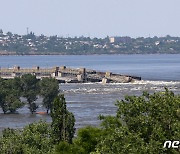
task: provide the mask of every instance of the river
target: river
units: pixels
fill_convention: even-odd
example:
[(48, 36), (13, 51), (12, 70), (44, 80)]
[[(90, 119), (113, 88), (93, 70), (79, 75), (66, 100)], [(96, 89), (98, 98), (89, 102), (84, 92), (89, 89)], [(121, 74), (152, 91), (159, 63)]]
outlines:
[[(116, 111), (115, 102), (124, 98), (124, 95), (140, 95), (143, 91), (147, 91), (151, 93), (158, 91), (164, 90), (164, 87), (167, 87), (171, 90), (177, 94), (180, 94), (180, 55), (95, 55), (87, 56), (89, 55), (73, 56), (61, 56), (0, 56), (0, 67), (12, 67), (16, 65), (23, 67), (31, 67), (35, 66), (46, 67), (60, 66), (64, 65), (75, 68), (80, 67), (84, 67), (101, 71), (111, 71), (117, 73), (132, 75), (141, 76), (143, 80), (133, 83), (111, 84), (92, 83), (82, 84), (60, 84), (60, 88), (65, 95), (68, 109), (75, 115), (76, 121), (76, 128), (82, 127), (86, 125), (93, 125), (97, 126), (100, 122), (98, 119), (98, 115), (102, 114), (105, 115), (114, 115)], [(4, 115), (0, 109), (0, 131), (7, 127), (16, 128), (22, 128), (26, 125), (33, 122), (38, 120), (43, 119), (49, 122), (51, 121), (50, 116), (46, 115), (31, 115), (28, 110), (27, 106), (26, 106), (18, 110), (19, 114), (10, 114)], [(38, 111), (45, 111), (41, 103), (42, 99), (40, 98), (36, 101), (39, 106)]]

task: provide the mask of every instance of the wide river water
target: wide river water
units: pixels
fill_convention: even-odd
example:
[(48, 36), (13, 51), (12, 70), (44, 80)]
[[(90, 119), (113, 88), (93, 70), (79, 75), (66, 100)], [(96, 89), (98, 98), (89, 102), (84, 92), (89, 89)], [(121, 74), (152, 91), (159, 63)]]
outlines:
[[(29, 67), (39, 66), (42, 67), (50, 67), (66, 65), (66, 66), (71, 67), (77, 68), (84, 67), (101, 71), (109, 71), (117, 73), (132, 75), (141, 76), (143, 80), (134, 83), (112, 84), (91, 83), (81, 84), (60, 84), (60, 88), (65, 95), (67, 103), (68, 109), (75, 115), (76, 121), (76, 128), (78, 128), (87, 125), (99, 125), (98, 115), (102, 114), (105, 115), (111, 115), (115, 114), (116, 110), (115, 104), (116, 100), (120, 100), (124, 98), (124, 95), (140, 95), (143, 91), (147, 91), (152, 93), (158, 91), (164, 90), (164, 87), (167, 87), (171, 90), (177, 94), (180, 94), (180, 54), (177, 55), (98, 55), (64, 56), (0, 56), (0, 67), (3, 68), (4, 67), (9, 68), (14, 66)], [(35, 121), (42, 119), (46, 119), (49, 123), (51, 120), (50, 116), (46, 115), (31, 115), (28, 110), (27, 105), (23, 108), (18, 110), (19, 114), (10, 114), (4, 115), (0, 108), (0, 131), (5, 128), (9, 127), (14, 128), (22, 128), (26, 125)], [(40, 98), (36, 101), (39, 106), (38, 111), (45, 111), (41, 104), (42, 99)]]

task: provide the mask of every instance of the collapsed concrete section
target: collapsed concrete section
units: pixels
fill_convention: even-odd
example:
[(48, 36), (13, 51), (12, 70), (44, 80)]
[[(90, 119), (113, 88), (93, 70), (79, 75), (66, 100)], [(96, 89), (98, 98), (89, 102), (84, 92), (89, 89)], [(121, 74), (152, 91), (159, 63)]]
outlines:
[(38, 79), (41, 79), (45, 77), (51, 77), (55, 78), (61, 83), (78, 83), (97, 82), (102, 82), (103, 84), (108, 83), (125, 83), (132, 82), (136, 80), (141, 80), (141, 77), (132, 76), (128, 75), (115, 74), (111, 72), (102, 72), (88, 69), (84, 68), (77, 68), (79, 69), (72, 68), (68, 68), (65, 66), (50, 68), (40, 68), (39, 66), (32, 68), (20, 68), (20, 66), (17, 66), (13, 68), (0, 68), (0, 77), (6, 79), (10, 79), (16, 77), (20, 77), (25, 74), (31, 74), (35, 75)]

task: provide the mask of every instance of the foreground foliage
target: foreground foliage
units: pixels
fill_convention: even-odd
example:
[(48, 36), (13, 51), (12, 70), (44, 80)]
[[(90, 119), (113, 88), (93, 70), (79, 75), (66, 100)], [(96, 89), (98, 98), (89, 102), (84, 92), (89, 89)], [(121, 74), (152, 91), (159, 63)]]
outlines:
[[(163, 145), (166, 140), (179, 140), (180, 136), (180, 96), (175, 94), (167, 89), (165, 91), (152, 94), (145, 92), (140, 96), (126, 96), (124, 100), (117, 101), (116, 105), (118, 109), (115, 116), (101, 116), (99, 117), (102, 122), (99, 128), (89, 126), (78, 130), (77, 137), (73, 138), (74, 132), (74, 116), (66, 108), (65, 100), (63, 95), (58, 96), (53, 102), (52, 113), (52, 117), (53, 121), (50, 127), (45, 123), (33, 124), (26, 127), (19, 135), (13, 130), (6, 130), (3, 134), (3, 136), (0, 140), (0, 153), (41, 153), (70, 154), (127, 154), (142, 154), (146, 153), (151, 154), (162, 153), (173, 154), (180, 153), (179, 149), (167, 148), (163, 148)], [(37, 128), (36, 125), (40, 125)], [(21, 142), (15, 142), (19, 140)]]
[(0, 141), (0, 153), (3, 154), (8, 154), (6, 153), (13, 154), (18, 154), (22, 153), (23, 154), (30, 153), (41, 154), (50, 152), (50, 149), (52, 149), (52, 144), (50, 144), (50, 138), (49, 125), (46, 123), (42, 121), (38, 122), (40, 123), (34, 123), (27, 126), (21, 131), (16, 131), (11, 129), (7, 129), (3, 131), (3, 136)]
[(56, 144), (60, 142), (61, 141), (65, 141), (69, 143), (72, 143), (72, 139), (74, 135), (75, 131), (74, 124), (75, 126), (75, 119), (73, 114), (67, 110), (64, 95), (58, 95), (60, 96), (56, 97), (53, 103), (52, 112), (51, 111), (52, 122), (51, 126), (52, 130), (52, 138), (54, 143)]
[(3, 154), (38, 154), (51, 153), (55, 150), (54, 145), (55, 145), (61, 142), (67, 142), (72, 143), (72, 139), (74, 136), (75, 129), (74, 126), (75, 120), (73, 114), (66, 109), (66, 103), (63, 95), (58, 95), (60, 96), (57, 96), (53, 103), (54, 107), (51, 114), (52, 118), (52, 123), (51, 125), (43, 121), (41, 121), (37, 123), (33, 123), (27, 126), (22, 130), (6, 129), (2, 132), (2, 136), (0, 139), (0, 153)]
[(173, 92), (171, 92), (166, 89), (165, 92), (150, 94), (146, 92), (143, 93), (143, 95), (138, 97), (134, 96), (126, 96), (125, 100), (119, 101), (116, 104), (118, 108), (116, 117), (101, 117), (102, 121), (102, 130), (106, 133), (101, 138), (96, 148), (96, 152), (105, 153), (179, 153), (178, 149), (171, 149), (163, 148), (163, 143), (167, 140), (178, 140), (180, 137), (180, 117), (179, 113), (180, 107), (180, 96), (176, 96)]

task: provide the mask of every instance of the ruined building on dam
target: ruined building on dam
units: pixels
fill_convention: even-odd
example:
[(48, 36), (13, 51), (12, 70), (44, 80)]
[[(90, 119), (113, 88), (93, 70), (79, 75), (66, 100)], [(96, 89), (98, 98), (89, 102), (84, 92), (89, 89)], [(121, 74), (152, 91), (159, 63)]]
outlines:
[(20, 77), (25, 74), (32, 74), (36, 76), (36, 78), (40, 79), (46, 77), (51, 77), (55, 78), (61, 83), (80, 83), (93, 82), (112, 83), (125, 83), (132, 82), (136, 80), (141, 80), (141, 77), (132, 76), (126, 75), (116, 74), (109, 72), (102, 72), (88, 69), (84, 68), (76, 68), (78, 69), (72, 68), (68, 68), (65, 66), (50, 68), (41, 68), (38, 66), (34, 68), (20, 68), (20, 66), (17, 66), (13, 68), (0, 68), (0, 77), (6, 79), (10, 79), (16, 77)]

